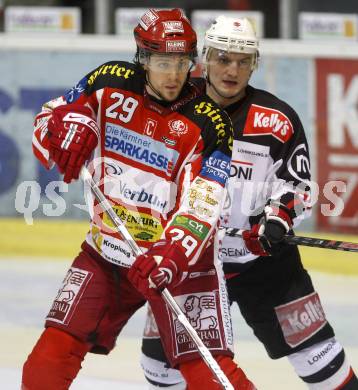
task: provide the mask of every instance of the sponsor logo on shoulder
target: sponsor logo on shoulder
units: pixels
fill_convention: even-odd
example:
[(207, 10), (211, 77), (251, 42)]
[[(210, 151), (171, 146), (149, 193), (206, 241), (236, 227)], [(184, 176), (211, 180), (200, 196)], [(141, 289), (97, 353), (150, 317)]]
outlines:
[(219, 151), (215, 151), (210, 157), (204, 160), (204, 166), (201, 173), (202, 176), (220, 183), (224, 186), (228, 177), (230, 173), (230, 157), (226, 155)]
[[(222, 117), (222, 110), (213, 106), (214, 105), (210, 102), (203, 101), (196, 105), (195, 106), (195, 114), (200, 115), (205, 115), (210, 118), (211, 122), (215, 125), (215, 129), (217, 134), (217, 144), (221, 143), (223, 139), (229, 132), (229, 130), (225, 130), (226, 125)], [(232, 150), (233, 140), (232, 134), (228, 139), (228, 145), (230, 150)], [(233, 132), (231, 127), (230, 132), (231, 133)]]
[(119, 66), (118, 64), (113, 64), (115, 65), (103, 65), (99, 68), (94, 71), (89, 77), (88, 82), (89, 85), (92, 85), (95, 81), (100, 75), (109, 75), (112, 77), (117, 77), (127, 79), (136, 73), (135, 72), (135, 71), (129, 68), (127, 68), (123, 66)]
[(245, 136), (250, 136), (271, 135), (283, 143), (287, 142), (290, 139), (294, 132), (292, 124), (288, 117), (280, 111), (274, 109), (252, 104), (248, 113), (243, 134)]
[(79, 81), (77, 85), (72, 88), (67, 92), (65, 93), (64, 97), (67, 103), (72, 103), (76, 101), (84, 91), (86, 87), (87, 83), (87, 78), (85, 77)]

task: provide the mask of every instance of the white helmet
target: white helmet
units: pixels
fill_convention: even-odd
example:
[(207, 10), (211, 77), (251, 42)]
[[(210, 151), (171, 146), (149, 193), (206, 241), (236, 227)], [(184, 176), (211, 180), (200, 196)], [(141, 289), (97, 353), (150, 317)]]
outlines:
[(257, 67), (257, 63), (259, 54), (258, 50), (259, 42), (254, 29), (250, 21), (246, 18), (234, 18), (221, 15), (214, 22), (206, 32), (204, 41), (203, 54), (203, 62), (207, 63), (207, 54), (209, 48), (213, 48), (234, 53), (241, 53), (254, 54), (253, 68)]

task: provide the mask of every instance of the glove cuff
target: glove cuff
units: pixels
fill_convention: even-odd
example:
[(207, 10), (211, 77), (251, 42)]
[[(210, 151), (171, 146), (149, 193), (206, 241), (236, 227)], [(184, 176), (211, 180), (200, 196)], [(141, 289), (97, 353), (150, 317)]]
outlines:
[(265, 216), (266, 221), (275, 221), (280, 224), (285, 228), (287, 234), (291, 230), (293, 223), (290, 214), (290, 210), (284, 205), (278, 202), (270, 202), (269, 204), (265, 206), (264, 210)]
[(164, 239), (161, 239), (156, 242), (148, 249), (148, 253), (153, 256), (161, 256), (162, 258), (167, 257), (178, 261), (183, 264), (188, 263), (188, 259), (185, 254), (184, 250), (176, 241), (172, 241)]

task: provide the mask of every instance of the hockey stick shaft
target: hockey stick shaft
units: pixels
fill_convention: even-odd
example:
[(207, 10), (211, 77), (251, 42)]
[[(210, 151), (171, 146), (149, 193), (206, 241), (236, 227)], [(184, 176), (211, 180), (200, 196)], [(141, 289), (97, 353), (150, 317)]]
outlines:
[[(284, 240), (287, 244), (294, 245), (299, 245), (320, 248), (337, 250), (353, 252), (358, 252), (358, 243), (346, 242), (319, 238), (300, 236), (294, 236), (286, 235)], [(236, 237), (241, 237), (244, 230), (243, 229), (229, 228), (224, 228), (227, 236)]]
[[(192, 340), (206, 364), (222, 387), (224, 390), (235, 390), (221, 369), (217, 362), (213, 357), (208, 349), (204, 344), (173, 297), (167, 289), (162, 290), (162, 296), (165, 302), (181, 323)], [(126, 228), (122, 221), (115, 212), (109, 202), (93, 179), (90, 173), (86, 167), (83, 167), (81, 171), (81, 177), (83, 181), (89, 185), (94, 195), (103, 211), (106, 212), (125, 242), (129, 245), (135, 257), (136, 257), (144, 253), (143, 252)]]

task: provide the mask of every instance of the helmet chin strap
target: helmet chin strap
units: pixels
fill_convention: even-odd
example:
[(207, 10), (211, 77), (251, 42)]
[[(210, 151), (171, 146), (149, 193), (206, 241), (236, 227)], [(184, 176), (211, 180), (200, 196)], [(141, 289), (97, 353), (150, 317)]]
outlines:
[(148, 72), (145, 72), (145, 75), (146, 83), (155, 94), (162, 100), (167, 101), (163, 95), (155, 88), (149, 79), (148, 74)]
[[(145, 73), (145, 77), (146, 83), (150, 88), (161, 100), (168, 101), (153, 85), (150, 80), (148, 74), (147, 70)], [(188, 72), (186, 81), (185, 82), (179, 94), (180, 95), (186, 83), (189, 81), (190, 77), (190, 72)], [(175, 100), (177, 100), (176, 98)]]

